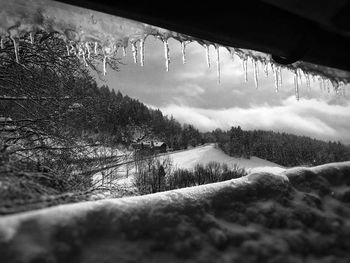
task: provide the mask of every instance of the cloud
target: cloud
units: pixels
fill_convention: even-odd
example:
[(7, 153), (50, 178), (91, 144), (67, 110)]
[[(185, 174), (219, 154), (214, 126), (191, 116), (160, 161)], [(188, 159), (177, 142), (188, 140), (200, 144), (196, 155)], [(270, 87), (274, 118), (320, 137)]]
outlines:
[(196, 84), (188, 83), (184, 83), (186, 84), (180, 85), (174, 90), (177, 93), (182, 94), (186, 96), (197, 96), (204, 93), (205, 91), (202, 87)]
[(240, 126), (245, 129), (261, 129), (287, 132), (302, 135), (310, 136), (316, 138), (328, 140), (340, 140), (350, 144), (350, 135), (348, 132), (350, 129), (350, 106), (348, 102), (346, 105), (330, 105), (323, 101), (315, 99), (301, 99), (298, 103), (293, 96), (282, 101), (281, 105), (273, 106), (265, 105), (248, 108), (242, 108), (236, 107), (224, 109), (207, 109), (178, 105), (172, 105), (160, 109), (165, 113), (171, 114), (182, 123), (192, 123), (198, 128), (203, 131), (209, 131), (217, 128), (228, 129), (232, 126)]

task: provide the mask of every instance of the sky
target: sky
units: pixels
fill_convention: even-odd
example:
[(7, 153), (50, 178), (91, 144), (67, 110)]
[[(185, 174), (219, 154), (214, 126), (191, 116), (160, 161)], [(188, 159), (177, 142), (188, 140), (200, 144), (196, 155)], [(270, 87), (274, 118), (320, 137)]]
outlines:
[[(145, 45), (145, 63), (142, 68), (139, 62), (135, 65), (129, 46), (127, 56), (122, 58), (122, 64), (118, 73), (107, 67), (107, 74), (99, 84), (107, 84), (111, 89), (120, 90), (123, 94), (139, 100), (151, 108), (159, 108), (165, 115), (171, 115), (181, 123), (191, 123), (201, 131), (210, 131), (217, 128), (225, 130), (239, 125), (246, 130), (260, 129), (304, 135), (323, 140), (337, 140), (350, 145), (350, 102), (349, 95), (337, 95), (333, 90), (329, 93), (326, 89), (321, 89), (318, 81), (311, 81), (311, 87), (307, 88), (305, 78), (300, 87), (300, 101), (296, 100), (294, 92), (293, 76), (288, 70), (282, 70), (282, 87), (277, 94), (274, 85), (274, 78), (270, 68), (268, 77), (266, 77), (261, 66), (258, 67), (259, 75), (259, 88), (255, 87), (252, 64), (248, 61), (248, 82), (245, 83), (241, 60), (235, 55), (233, 61), (226, 48), (220, 47), (221, 84), (218, 83), (216, 64), (216, 55), (214, 47), (210, 46), (211, 67), (209, 69), (206, 60), (206, 53), (204, 47), (194, 42), (187, 45), (186, 52), (186, 64), (182, 63), (181, 43), (173, 39), (169, 39), (170, 57), (170, 71), (166, 73), (163, 43), (159, 40), (152, 37), (147, 37)], [(349, 90), (349, 84), (345, 88)]]

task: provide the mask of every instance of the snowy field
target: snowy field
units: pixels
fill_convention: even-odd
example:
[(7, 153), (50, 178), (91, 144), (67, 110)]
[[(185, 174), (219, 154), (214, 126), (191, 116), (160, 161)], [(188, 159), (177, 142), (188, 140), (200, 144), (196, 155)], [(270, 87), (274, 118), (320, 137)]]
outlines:
[(256, 173), (234, 180), (142, 196), (86, 202), (64, 205), (4, 217), (0, 217), (0, 253), (2, 262), (83, 262), (87, 263), (104, 262), (267, 262), (349, 262), (350, 254), (350, 162), (328, 164), (312, 168), (291, 168), (279, 174), (263, 173)]
[[(196, 147), (188, 150), (182, 151), (177, 152), (169, 155), (173, 162), (174, 166), (180, 168), (193, 169), (196, 164), (207, 164), (212, 161), (222, 163), (226, 163), (229, 167), (233, 167), (234, 164), (236, 164), (240, 167), (250, 170), (255, 168), (264, 169), (276, 170), (280, 171), (284, 168), (277, 164), (257, 157), (253, 157), (249, 159), (243, 158), (235, 158), (227, 155), (220, 149), (214, 146), (216, 144), (207, 144), (207, 145)], [(275, 169), (277, 168), (283, 168), (281, 169)]]

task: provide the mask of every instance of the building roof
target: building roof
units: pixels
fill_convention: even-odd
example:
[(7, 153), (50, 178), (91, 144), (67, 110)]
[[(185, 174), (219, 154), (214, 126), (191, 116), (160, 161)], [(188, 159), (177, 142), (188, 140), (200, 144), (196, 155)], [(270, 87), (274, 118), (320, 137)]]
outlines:
[(157, 141), (158, 142), (154, 142), (154, 147), (161, 147), (163, 145), (167, 145), (163, 142)]

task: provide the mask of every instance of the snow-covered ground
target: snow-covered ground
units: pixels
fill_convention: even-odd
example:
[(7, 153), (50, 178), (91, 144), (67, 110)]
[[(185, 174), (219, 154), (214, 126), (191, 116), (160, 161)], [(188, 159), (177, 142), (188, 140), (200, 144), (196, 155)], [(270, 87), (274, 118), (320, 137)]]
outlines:
[[(201, 164), (205, 165), (212, 161), (221, 163), (225, 163), (231, 168), (236, 164), (240, 167), (246, 169), (248, 173), (262, 172), (279, 173), (285, 170), (284, 168), (277, 164), (254, 156), (249, 159), (243, 158), (237, 158), (229, 156), (220, 149), (215, 146), (215, 144), (208, 144), (196, 147), (186, 150), (182, 150), (168, 153), (158, 158), (170, 158), (174, 167), (174, 168), (193, 169), (197, 164)], [(123, 165), (105, 172), (105, 174), (113, 174), (112, 184), (116, 185), (123, 188), (134, 189), (133, 181), (135, 170), (133, 163), (129, 163), (128, 165)], [(102, 173), (100, 172), (94, 175), (94, 180), (96, 184), (102, 184)], [(109, 177), (107, 177), (104, 184), (109, 184)], [(106, 152), (116, 152), (112, 149), (107, 149)], [(117, 151), (121, 154), (131, 154), (124, 151), (125, 152)], [(133, 161), (131, 159), (124, 159), (123, 162)]]
[(328, 164), (313, 168), (293, 168), (279, 174), (257, 173), (229, 181), (199, 186), (142, 196), (69, 204), (4, 217), (0, 217), (0, 253), (2, 262), (70, 262), (74, 263), (117, 262), (342, 262), (349, 262), (350, 254), (350, 162)]
[[(254, 156), (249, 159), (243, 158), (238, 158), (232, 157), (226, 154), (220, 149), (214, 146), (216, 144), (206, 144), (206, 145), (193, 148), (188, 150), (182, 151), (177, 152), (169, 155), (173, 162), (174, 166), (180, 168), (193, 169), (196, 164), (206, 164), (213, 161), (221, 163), (226, 163), (229, 167), (233, 167), (236, 163), (239, 167), (243, 167), (249, 170), (253, 168), (267, 169), (273, 167), (271, 170), (278, 168), (283, 168), (277, 164)], [(279, 169), (280, 172), (283, 169)]]
[[(205, 165), (212, 161), (221, 163), (225, 163), (232, 168), (236, 163), (240, 168), (245, 168), (248, 173), (263, 172), (267, 172), (276, 174), (285, 170), (284, 168), (277, 164), (254, 156), (249, 159), (243, 158), (237, 158), (229, 156), (220, 149), (215, 146), (215, 144), (206, 144), (206, 145), (195, 147), (190, 149), (167, 153), (159, 157), (160, 159), (170, 158), (174, 167), (174, 168), (193, 169), (197, 164), (201, 164)], [(128, 165), (122, 165), (104, 172), (106, 175), (113, 174), (111, 183), (108, 175), (104, 181), (104, 185), (112, 184), (118, 187), (132, 191), (135, 191), (133, 182), (135, 170), (133, 163), (128, 163)], [(94, 181), (96, 185), (102, 185), (102, 173), (100, 172), (94, 175)], [(128, 162), (132, 161), (130, 153), (117, 151), (123, 154), (129, 154), (129, 159), (123, 159), (123, 162)], [(116, 152), (112, 149), (108, 149), (107, 152)]]

